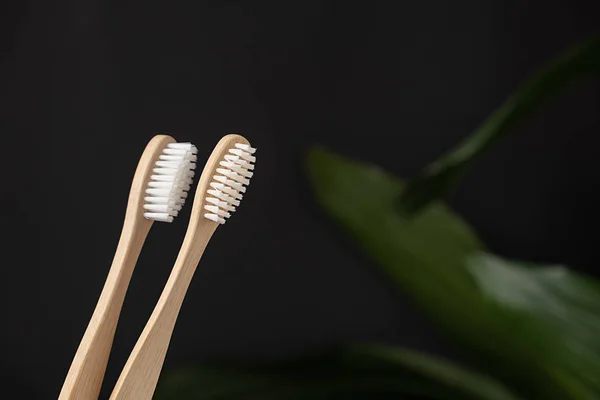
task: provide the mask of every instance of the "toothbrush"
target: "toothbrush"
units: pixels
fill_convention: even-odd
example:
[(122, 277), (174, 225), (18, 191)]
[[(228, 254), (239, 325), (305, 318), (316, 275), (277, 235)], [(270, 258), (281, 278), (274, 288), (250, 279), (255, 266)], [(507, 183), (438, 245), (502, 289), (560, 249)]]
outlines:
[(196, 148), (190, 143), (176, 143), (172, 137), (164, 135), (157, 135), (149, 142), (140, 159), (133, 180), (128, 201), (122, 232), (108, 276), (96, 307), (73, 360), (59, 396), (59, 400), (96, 400), (99, 394), (110, 352), (118, 319), (133, 270), (145, 240), (154, 221), (171, 222), (183, 205), (193, 178), (196, 158)]
[(150, 400), (153, 395), (164, 361), (178, 314), (197, 265), (210, 239), (218, 226), (225, 223), (238, 206), (253, 173), (255, 158), (252, 154), (257, 150), (251, 147), (246, 139), (238, 135), (227, 135), (220, 140), (206, 164), (199, 181), (195, 196), (189, 224), (183, 243), (172, 271), (154, 310), (136, 344), (113, 390), (110, 400)]

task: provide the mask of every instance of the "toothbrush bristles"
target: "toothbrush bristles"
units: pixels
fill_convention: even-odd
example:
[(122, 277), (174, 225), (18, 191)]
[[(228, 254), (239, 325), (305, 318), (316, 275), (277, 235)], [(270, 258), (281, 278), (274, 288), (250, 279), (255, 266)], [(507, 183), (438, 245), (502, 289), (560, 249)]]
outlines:
[(206, 201), (204, 208), (207, 212), (203, 217), (223, 225), (239, 205), (250, 179), (253, 175), (254, 164), (256, 157), (252, 155), (256, 152), (256, 149), (247, 144), (236, 143), (229, 151), (219, 163), (220, 167), (215, 170), (218, 175), (213, 176), (213, 181), (209, 183), (211, 188), (207, 190)]
[(190, 143), (170, 143), (163, 149), (159, 159), (155, 163), (155, 167), (145, 190), (146, 196), (144, 200), (144, 217), (155, 221), (172, 222), (182, 208), (193, 180), (197, 150), (195, 146)]

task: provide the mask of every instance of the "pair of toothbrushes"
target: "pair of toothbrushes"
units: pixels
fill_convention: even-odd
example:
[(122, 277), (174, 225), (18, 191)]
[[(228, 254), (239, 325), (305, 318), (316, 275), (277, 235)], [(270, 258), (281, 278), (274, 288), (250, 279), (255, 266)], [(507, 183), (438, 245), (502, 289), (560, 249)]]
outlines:
[[(149, 142), (139, 162), (131, 187), (123, 229), (112, 265), (95, 310), (73, 360), (58, 400), (97, 400), (108, 360), (118, 319), (131, 276), (146, 237), (154, 221), (172, 222), (184, 204), (193, 179), (196, 159), (196, 149), (191, 143), (177, 143), (171, 136), (157, 135)], [(243, 136), (227, 135), (220, 140), (208, 160), (200, 177), (186, 234), (174, 266), (162, 293), (113, 390), (109, 400), (148, 400), (152, 398), (168, 348), (176, 320), (185, 295), (199, 261), (210, 239), (218, 226), (235, 211), (252, 176), (255, 150)]]

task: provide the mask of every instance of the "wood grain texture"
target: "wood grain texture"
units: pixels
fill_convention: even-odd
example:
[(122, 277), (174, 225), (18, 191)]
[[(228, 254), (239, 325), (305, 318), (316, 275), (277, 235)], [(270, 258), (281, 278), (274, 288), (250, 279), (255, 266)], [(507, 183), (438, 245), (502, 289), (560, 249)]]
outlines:
[(221, 139), (215, 148), (206, 164), (199, 181), (195, 196), (189, 224), (183, 243), (172, 271), (154, 310), (131, 354), (119, 378), (110, 398), (112, 400), (151, 400), (162, 368), (176, 320), (186, 293), (200, 259), (209, 241), (219, 224), (204, 218), (204, 211), (206, 192), (220, 162), (224, 159), (224, 155), (237, 143), (249, 144), (246, 139), (238, 135), (227, 135)]
[(155, 162), (165, 146), (175, 141), (171, 136), (157, 135), (149, 142), (140, 159), (132, 183), (123, 228), (114, 258), (106, 281), (93, 314), (75, 355), (59, 396), (59, 400), (96, 400), (99, 394), (113, 341), (115, 331), (122, 306), (133, 271), (145, 240), (153, 222), (143, 217), (144, 192)]

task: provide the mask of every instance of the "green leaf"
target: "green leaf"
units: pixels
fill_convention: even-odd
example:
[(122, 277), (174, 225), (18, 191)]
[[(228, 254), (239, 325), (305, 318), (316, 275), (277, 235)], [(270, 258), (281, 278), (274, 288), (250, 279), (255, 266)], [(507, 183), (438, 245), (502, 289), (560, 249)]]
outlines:
[(418, 374), (421, 378), (430, 379), (429, 385), (441, 385), (450, 393), (464, 399), (471, 398), (475, 399), (502, 400), (514, 400), (519, 399), (500, 383), (485, 375), (466, 370), (443, 360), (421, 353), (403, 348), (377, 345), (362, 345), (351, 348), (361, 364), (365, 363), (365, 359), (371, 358), (381, 363), (388, 363), (389, 367), (405, 373), (409, 371)]
[[(377, 167), (353, 162), (316, 147), (308, 155), (308, 172), (311, 185), (318, 201), (334, 219), (341, 223), (343, 228), (396, 280), (403, 283), (417, 295), (424, 289), (430, 294), (440, 293), (440, 300), (445, 300), (448, 296), (442, 292), (455, 292), (459, 297), (455, 301), (443, 302), (444, 313), (463, 315), (462, 300), (470, 301), (475, 288), (468, 272), (459, 270), (466, 256), (484, 248), (469, 226), (439, 202), (414, 219), (406, 220), (394, 212), (394, 201), (400, 194), (405, 186), (402, 182)], [(401, 265), (411, 266), (413, 273), (407, 273), (397, 267)], [(439, 274), (439, 279), (431, 279), (434, 271)], [(453, 309), (458, 301), (458, 309)]]
[(381, 399), (385, 398), (404, 399), (413, 398), (443, 400), (467, 399), (478, 400), (519, 400), (502, 385), (483, 375), (467, 371), (449, 363), (417, 352), (387, 346), (362, 345), (325, 352), (321, 354), (283, 363), (250, 367), (240, 367), (208, 365), (187, 368), (170, 373), (160, 383), (154, 399), (201, 400), (220, 399), (224, 400), (249, 399), (272, 400), (317, 399)]
[(539, 359), (542, 366), (556, 379), (562, 382), (573, 393), (575, 398), (600, 398), (600, 284), (590, 278), (586, 278), (560, 266), (541, 267), (512, 262), (487, 254), (479, 254), (470, 258), (467, 264), (486, 300), (491, 303), (511, 328), (510, 333), (526, 344)]
[(535, 74), (474, 132), (455, 148), (425, 168), (421, 175), (408, 186), (399, 201), (399, 210), (406, 215), (416, 212), (432, 202), (448, 194), (456, 185), (465, 171), (481, 154), (509, 132), (516, 126), (539, 110), (551, 99), (562, 93), (574, 83), (588, 77), (600, 75), (600, 36), (595, 36), (584, 43), (572, 49)]
[[(377, 168), (348, 160), (319, 149), (313, 149), (308, 156), (308, 176), (317, 200), (325, 210), (346, 232), (388, 275), (403, 292), (408, 293), (416, 305), (426, 312), (442, 330), (449, 333), (464, 348), (470, 351), (479, 368), (495, 374), (525, 397), (543, 399), (586, 399), (572, 383), (557, 378), (556, 371), (548, 367), (546, 357), (531, 346), (530, 342), (512, 334), (514, 321), (504, 310), (489, 302), (480, 287), (480, 283), (466, 265), (484, 249), (469, 227), (441, 203), (435, 202), (417, 215), (407, 218), (395, 212), (394, 204), (404, 187), (403, 183), (391, 175)], [(556, 365), (559, 370), (564, 366)]]

